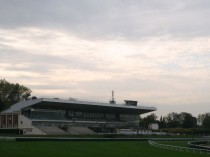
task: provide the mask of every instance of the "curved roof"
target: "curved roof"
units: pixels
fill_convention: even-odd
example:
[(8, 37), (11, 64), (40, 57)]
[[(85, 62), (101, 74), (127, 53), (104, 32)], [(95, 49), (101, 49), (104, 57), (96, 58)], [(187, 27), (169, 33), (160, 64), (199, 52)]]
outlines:
[(130, 106), (123, 104), (113, 104), (96, 102), (80, 101), (71, 100), (51, 99), (45, 98), (41, 98), (39, 99), (31, 100), (20, 102), (16, 104), (12, 105), (10, 109), (3, 111), (3, 113), (6, 113), (17, 112), (24, 108), (30, 107), (34, 108), (45, 109), (53, 109), (66, 110), (83, 111), (96, 112), (115, 113), (134, 114), (141, 114), (149, 112), (150, 112), (158, 110), (154, 107), (134, 106)]

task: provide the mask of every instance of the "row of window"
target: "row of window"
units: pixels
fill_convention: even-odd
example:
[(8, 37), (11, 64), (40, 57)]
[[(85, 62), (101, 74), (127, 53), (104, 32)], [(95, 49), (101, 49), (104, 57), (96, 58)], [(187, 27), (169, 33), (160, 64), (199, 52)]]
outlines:
[(116, 116), (116, 114), (108, 114), (100, 113), (94, 112), (96, 113), (87, 112), (83, 112), (71, 111), (67, 111), (67, 114), (68, 118), (91, 118), (106, 119), (114, 119), (118, 118)]
[(65, 114), (66, 116), (65, 112), (43, 112), (37, 111), (39, 112), (31, 112), (31, 115), (30, 115), (32, 119), (36, 119), (49, 120), (65, 120)]
[(107, 113), (87, 112), (71, 111), (54, 110), (46, 111), (39, 110), (35, 111), (26, 111), (24, 112), (27, 117), (34, 119), (52, 120), (66, 120), (74, 118), (94, 119), (104, 119), (111, 120), (116, 119), (124, 121), (134, 121), (138, 120), (139, 116), (138, 115), (124, 114), (118, 114), (120, 115)]

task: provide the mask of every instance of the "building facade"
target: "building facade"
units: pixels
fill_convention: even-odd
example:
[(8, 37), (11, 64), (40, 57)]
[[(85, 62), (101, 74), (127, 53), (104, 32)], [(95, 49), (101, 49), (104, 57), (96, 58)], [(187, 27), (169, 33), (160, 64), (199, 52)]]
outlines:
[(18, 129), (21, 133), (26, 134), (47, 134), (47, 132), (42, 130), (44, 127), (50, 130), (50, 128), (56, 130), (56, 128), (60, 128), (67, 132), (72, 128), (86, 128), (91, 129), (95, 131), (103, 132), (109, 130), (115, 131), (115, 129), (138, 128), (139, 126), (139, 115), (157, 110), (155, 107), (149, 107), (137, 106), (137, 101), (125, 100), (125, 104), (108, 103), (92, 102), (84, 101), (70, 100), (50, 99), (42, 98), (40, 99), (30, 100), (28, 101), (20, 102), (11, 106), (8, 110), (3, 111), (0, 115), (0, 129)]

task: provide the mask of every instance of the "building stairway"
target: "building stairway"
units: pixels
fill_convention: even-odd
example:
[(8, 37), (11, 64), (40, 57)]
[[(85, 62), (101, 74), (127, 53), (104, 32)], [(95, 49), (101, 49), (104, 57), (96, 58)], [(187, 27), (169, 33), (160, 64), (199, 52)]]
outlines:
[(68, 134), (68, 133), (61, 129), (55, 126), (35, 126), (44, 132), (48, 135), (64, 135)]
[(85, 135), (91, 134), (89, 135), (95, 134), (97, 133), (87, 127), (69, 127), (68, 129), (68, 133), (72, 135), (87, 134)]

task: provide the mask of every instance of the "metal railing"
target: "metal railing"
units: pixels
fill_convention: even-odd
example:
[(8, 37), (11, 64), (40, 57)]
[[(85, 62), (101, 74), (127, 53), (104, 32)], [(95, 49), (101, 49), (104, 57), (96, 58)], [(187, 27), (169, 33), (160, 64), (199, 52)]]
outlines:
[(205, 149), (210, 151), (210, 146), (209, 145), (210, 141), (208, 140), (201, 140), (199, 141), (189, 141), (188, 144), (190, 147), (200, 149)]
[[(184, 147), (180, 146), (169, 145), (167, 144), (158, 143), (158, 141), (161, 141), (159, 140), (149, 140), (149, 144), (152, 146), (160, 148), (165, 149), (173, 150), (183, 152), (190, 152), (202, 154), (206, 154), (208, 155), (210, 154), (210, 150), (197, 148)], [(169, 140), (160, 140), (163, 142), (165, 141), (165, 142)]]
[(0, 136), (0, 141), (15, 141), (16, 137), (8, 137)]

